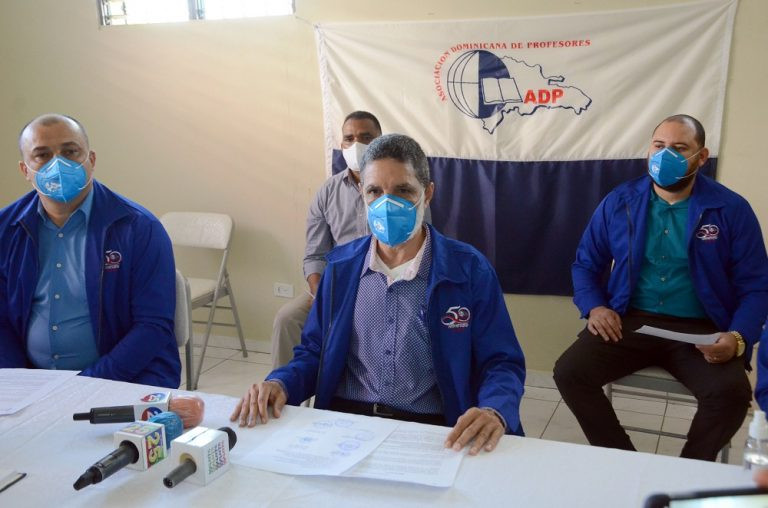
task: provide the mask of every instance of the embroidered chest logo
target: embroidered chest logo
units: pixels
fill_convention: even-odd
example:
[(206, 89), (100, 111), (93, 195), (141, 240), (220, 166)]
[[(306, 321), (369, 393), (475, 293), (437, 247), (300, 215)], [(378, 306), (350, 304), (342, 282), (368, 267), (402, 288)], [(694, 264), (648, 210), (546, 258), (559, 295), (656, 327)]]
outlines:
[(105, 257), (104, 270), (115, 270), (119, 269), (122, 260), (122, 256), (118, 251), (112, 250), (107, 250), (105, 253)]
[(468, 328), (471, 315), (469, 308), (458, 306), (453, 306), (447, 309), (447, 310), (441, 319), (441, 323), (448, 328), (451, 329)]
[(700, 227), (696, 234), (696, 238), (705, 241), (710, 241), (717, 240), (719, 233), (719, 229), (717, 225), (711, 224), (707, 224)]

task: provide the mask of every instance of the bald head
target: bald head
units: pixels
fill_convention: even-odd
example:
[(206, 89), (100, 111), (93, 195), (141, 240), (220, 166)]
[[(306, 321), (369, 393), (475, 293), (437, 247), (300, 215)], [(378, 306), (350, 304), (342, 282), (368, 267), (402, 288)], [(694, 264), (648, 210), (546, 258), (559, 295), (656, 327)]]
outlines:
[(682, 114), (677, 114), (666, 118), (656, 126), (653, 132), (655, 134), (661, 125), (672, 122), (673, 123), (678, 123), (684, 125), (690, 129), (699, 148), (705, 147), (705, 131), (703, 126), (700, 121), (690, 115)]
[[(60, 124), (66, 125), (72, 130), (74, 135), (81, 137), (83, 144), (83, 148), (89, 149), (89, 140), (85, 129), (81, 123), (72, 117), (66, 115), (54, 113), (49, 113), (38, 116), (25, 125), (22, 129), (19, 136), (18, 143), (20, 152), (24, 157), (25, 147), (34, 139), (34, 132), (40, 127), (49, 127)], [(31, 147), (26, 148), (31, 150)]]

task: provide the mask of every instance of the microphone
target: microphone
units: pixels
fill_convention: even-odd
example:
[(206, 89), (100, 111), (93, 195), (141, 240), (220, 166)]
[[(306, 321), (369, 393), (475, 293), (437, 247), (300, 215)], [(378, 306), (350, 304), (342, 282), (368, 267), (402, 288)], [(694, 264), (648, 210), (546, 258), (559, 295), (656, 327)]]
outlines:
[(165, 428), (166, 440), (166, 448), (170, 448), (171, 442), (183, 434), (183, 424), (181, 418), (175, 413), (170, 411), (166, 411), (153, 416), (148, 420), (149, 422), (162, 424)]
[(202, 427), (198, 427), (187, 432), (173, 441), (173, 445), (171, 449), (172, 458), (171, 462), (178, 462), (178, 466), (174, 469), (163, 479), (163, 484), (170, 489), (187, 478), (193, 483), (200, 485), (205, 485), (219, 477), (230, 468), (229, 453), (236, 443), (237, 437), (234, 431), (228, 427), (222, 427), (218, 430)]
[(149, 394), (141, 398), (138, 404), (132, 405), (101, 407), (92, 408), (89, 412), (81, 413), (76, 413), (72, 416), (74, 421), (86, 420), (93, 424), (110, 423), (125, 423), (142, 420), (148, 420), (153, 416), (165, 411), (173, 411), (181, 417), (184, 428), (190, 428), (199, 425), (203, 418), (204, 412), (204, 401), (196, 396), (171, 396), (171, 392), (158, 392)]
[(182, 425), (180, 417), (171, 412), (164, 412), (153, 417), (158, 421), (137, 421), (116, 432), (113, 438), (116, 449), (87, 469), (77, 480), (73, 485), (75, 490), (80, 490), (89, 485), (99, 483), (124, 467), (137, 470), (146, 470), (163, 460), (167, 454), (166, 449), (170, 444), (170, 440), (177, 437), (181, 434)]

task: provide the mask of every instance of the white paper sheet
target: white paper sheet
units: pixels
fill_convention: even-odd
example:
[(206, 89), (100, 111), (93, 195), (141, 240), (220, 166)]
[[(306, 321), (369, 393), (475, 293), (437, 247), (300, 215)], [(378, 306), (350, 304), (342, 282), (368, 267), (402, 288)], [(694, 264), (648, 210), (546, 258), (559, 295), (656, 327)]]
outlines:
[(635, 331), (638, 333), (654, 336), (667, 339), (680, 341), (693, 344), (704, 345), (710, 345), (715, 343), (720, 334), (721, 333), (707, 334), (691, 334), (676, 332), (645, 325)]
[(280, 422), (283, 427), (263, 442), (251, 452), (237, 461), (238, 464), (274, 472), (297, 475), (338, 475), (347, 470), (371, 453), (397, 426), (399, 422), (378, 418), (372, 418), (351, 414), (335, 414), (331, 413), (320, 415), (299, 411), (289, 415), (283, 415)]
[(68, 379), (79, 372), (75, 371), (32, 369), (0, 369), (0, 415), (8, 415), (16, 413), (25, 407), (43, 398)]
[(451, 487), (454, 482), (465, 451), (459, 452), (444, 448), (444, 442), (451, 428), (431, 428), (409, 423), (401, 423), (374, 452), (346, 472), (341, 476), (359, 477), (415, 483), (440, 487)]
[(22, 479), (26, 477), (26, 473), (22, 473), (9, 469), (0, 469), (0, 493), (6, 490), (18, 482)]

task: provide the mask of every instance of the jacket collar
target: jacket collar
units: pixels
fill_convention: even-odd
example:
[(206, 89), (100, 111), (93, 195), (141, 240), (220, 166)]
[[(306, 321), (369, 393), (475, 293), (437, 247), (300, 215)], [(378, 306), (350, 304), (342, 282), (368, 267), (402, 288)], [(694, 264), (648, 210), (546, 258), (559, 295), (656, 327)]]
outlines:
[[(719, 208), (725, 206), (724, 202), (720, 197), (717, 191), (718, 184), (715, 181), (701, 173), (697, 173), (696, 177), (690, 198), (691, 208), (704, 209), (710, 209)], [(652, 189), (652, 183), (651, 179), (647, 174), (629, 182), (627, 186), (622, 186), (619, 191), (625, 200), (630, 201), (637, 199), (649, 200)]]
[[(105, 186), (93, 179), (93, 196), (92, 211), (89, 222), (89, 230), (91, 226), (101, 228), (109, 225), (129, 214), (129, 210), (123, 201), (114, 193)], [(11, 224), (16, 227), (21, 222), (31, 233), (36, 233), (38, 222), (38, 207), (41, 202), (37, 192), (33, 190), (21, 198), (21, 206), (17, 218)]]
[[(430, 276), (430, 285), (445, 280), (457, 283), (461, 283), (467, 281), (467, 275), (463, 269), (455, 263), (451, 251), (450, 244), (454, 242), (438, 232), (431, 224), (426, 224), (430, 231), (431, 243), (431, 252), (432, 260)], [(372, 235), (364, 237), (338, 247), (329, 252), (326, 257), (329, 262), (342, 266), (350, 264), (343, 269), (355, 270), (355, 273), (360, 273), (365, 262), (367, 252), (370, 247)]]

